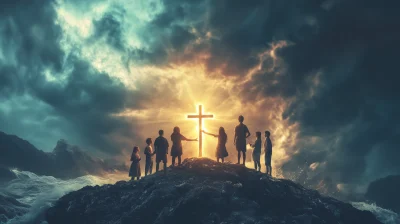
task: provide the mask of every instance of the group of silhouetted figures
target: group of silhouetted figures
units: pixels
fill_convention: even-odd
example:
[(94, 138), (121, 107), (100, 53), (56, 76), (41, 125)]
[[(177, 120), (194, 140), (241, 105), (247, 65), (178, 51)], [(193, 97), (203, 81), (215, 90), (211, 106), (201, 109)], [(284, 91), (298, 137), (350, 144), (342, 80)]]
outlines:
[[(156, 160), (156, 172), (158, 172), (160, 162), (163, 162), (164, 167), (163, 168), (165, 175), (167, 171), (167, 157), (169, 145), (168, 141), (164, 136), (164, 131), (159, 129), (159, 137), (156, 138), (154, 142), (154, 151), (152, 147), (152, 139), (147, 137), (144, 153), (146, 157), (145, 170), (145, 176), (152, 174), (153, 164), (153, 157), (155, 154)], [(244, 118), (243, 116), (239, 116), (239, 125), (236, 126), (235, 131), (234, 144), (238, 153), (238, 160), (237, 164), (240, 164), (241, 157), (243, 157), (242, 163), (245, 166), (247, 146), (246, 139), (251, 135), (249, 130), (245, 124), (243, 124)], [(174, 127), (171, 137), (172, 145), (171, 149), (172, 163), (173, 168), (175, 165), (176, 158), (178, 158), (178, 166), (181, 166), (181, 157), (183, 153), (182, 141), (197, 141), (197, 139), (189, 139), (183, 136), (180, 132), (180, 127)], [(228, 152), (226, 148), (226, 145), (228, 138), (224, 128), (220, 126), (218, 134), (213, 134), (203, 131), (206, 134), (218, 138), (218, 142), (215, 155), (218, 161), (224, 162), (224, 158), (228, 156)], [(129, 172), (129, 176), (133, 179), (140, 179), (141, 173), (140, 163), (141, 159), (139, 154), (140, 150), (138, 146), (134, 146), (131, 158), (132, 163)], [(268, 175), (272, 175), (271, 159), (272, 155), (272, 143), (270, 139), (270, 132), (265, 130), (265, 136), (264, 147), (266, 171)], [(261, 162), (260, 162), (262, 143), (261, 132), (256, 132), (256, 140), (254, 144), (250, 144), (254, 149), (252, 154), (255, 168), (257, 171), (261, 171)]]

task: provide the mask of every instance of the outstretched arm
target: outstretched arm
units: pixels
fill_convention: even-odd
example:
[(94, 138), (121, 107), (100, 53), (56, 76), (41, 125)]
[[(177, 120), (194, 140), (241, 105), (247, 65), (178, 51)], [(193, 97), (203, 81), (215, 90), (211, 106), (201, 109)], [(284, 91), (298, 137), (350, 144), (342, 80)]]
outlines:
[(182, 135), (181, 134), (181, 139), (185, 141), (198, 141), (197, 137), (196, 139), (189, 139), (185, 137)]
[(197, 137), (196, 139), (188, 139), (185, 141), (198, 141)]
[(203, 130), (202, 131), (203, 133), (214, 137), (219, 137), (219, 135), (214, 135), (216, 134), (209, 133)]

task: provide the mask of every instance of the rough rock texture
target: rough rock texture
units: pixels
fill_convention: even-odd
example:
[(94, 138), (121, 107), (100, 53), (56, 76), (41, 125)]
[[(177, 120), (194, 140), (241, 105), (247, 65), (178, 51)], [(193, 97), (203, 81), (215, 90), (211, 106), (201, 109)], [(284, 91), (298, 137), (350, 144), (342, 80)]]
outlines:
[(43, 175), (52, 176), (60, 178), (73, 178), (89, 174), (99, 175), (103, 172), (107, 172), (116, 169), (127, 169), (123, 166), (110, 165), (100, 159), (94, 158), (87, 154), (78, 147), (69, 145), (63, 140), (58, 141), (57, 145), (51, 153), (44, 152), (38, 149), (27, 141), (20, 138), (14, 135), (9, 135), (0, 131), (0, 166), (8, 168), (15, 168), (26, 171), (29, 171), (39, 175)]
[(146, 177), (139, 181), (121, 181), (113, 185), (86, 187), (63, 196), (47, 213), (48, 224), (81, 223), (109, 224), (114, 223), (187, 223), (191, 224), (200, 223), (331, 223), (347, 223), (351, 224), (356, 223), (370, 224), (379, 223), (373, 215), (369, 212), (357, 210), (349, 204), (341, 202), (332, 198), (322, 196), (316, 191), (307, 189), (288, 180), (270, 178), (263, 174), (239, 165), (217, 163), (209, 159), (186, 159), (181, 168), (170, 169), (166, 177), (162, 172)]
[(400, 175), (391, 175), (393, 176), (388, 176), (384, 178), (379, 179), (371, 183), (370, 184), (365, 195), (368, 200), (375, 202), (378, 206), (389, 209), (398, 213), (400, 213)]

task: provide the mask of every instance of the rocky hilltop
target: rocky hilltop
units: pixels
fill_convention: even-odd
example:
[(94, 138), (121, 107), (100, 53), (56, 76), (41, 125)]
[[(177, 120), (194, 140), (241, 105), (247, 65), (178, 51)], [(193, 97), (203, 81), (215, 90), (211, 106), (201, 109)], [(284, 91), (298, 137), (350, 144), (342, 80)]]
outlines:
[(52, 208), (47, 211), (46, 218), (49, 224), (92, 223), (100, 224), (123, 223), (183, 223), (187, 224), (206, 223), (285, 223), (352, 224), (356, 223), (371, 224), (380, 223), (370, 212), (358, 210), (350, 205), (332, 198), (320, 195), (317, 191), (307, 189), (289, 180), (271, 178), (263, 174), (239, 165), (227, 164), (221, 164), (209, 159), (192, 159), (185, 160), (180, 168), (169, 169), (168, 175), (164, 176), (162, 172), (148, 176), (138, 181), (121, 181), (113, 185), (85, 187), (80, 190), (68, 194), (59, 199)]

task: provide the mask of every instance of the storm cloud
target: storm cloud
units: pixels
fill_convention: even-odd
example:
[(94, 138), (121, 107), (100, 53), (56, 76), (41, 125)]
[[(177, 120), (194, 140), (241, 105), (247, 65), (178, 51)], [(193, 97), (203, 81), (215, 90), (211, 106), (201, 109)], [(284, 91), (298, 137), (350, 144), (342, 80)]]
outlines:
[[(396, 11), (400, 4), (395, 2), (325, 0), (327, 1), (244, 1), (237, 0), (205, 1), (147, 1), (139, 4), (126, 1), (35, 1), (28, 3), (4, 2), (0, 15), (0, 100), (0, 123), (2, 130), (22, 135), (45, 149), (59, 138), (67, 138), (92, 150), (114, 155), (132, 144), (132, 139), (142, 139), (137, 113), (168, 103), (168, 107), (179, 108), (185, 93), (179, 90), (186, 79), (197, 78), (169, 73), (183, 66), (194, 67), (199, 64), (211, 82), (227, 81), (231, 89), (214, 88), (225, 104), (233, 92), (242, 105), (257, 105), (258, 109), (245, 117), (254, 129), (262, 130), (272, 127), (270, 121), (272, 112), (279, 115), (277, 120), (285, 123), (282, 129), (297, 130), (284, 140), (279, 140), (287, 158), (277, 168), (283, 175), (313, 187), (324, 185), (328, 194), (340, 190), (353, 192), (373, 180), (386, 175), (400, 173), (400, 166), (397, 162), (400, 131), (398, 127), (400, 107), (398, 103), (400, 96), (397, 57), (400, 47), (400, 17)], [(128, 110), (136, 115), (129, 120), (122, 116)], [(274, 142), (281, 139), (277, 131), (272, 130)]]

